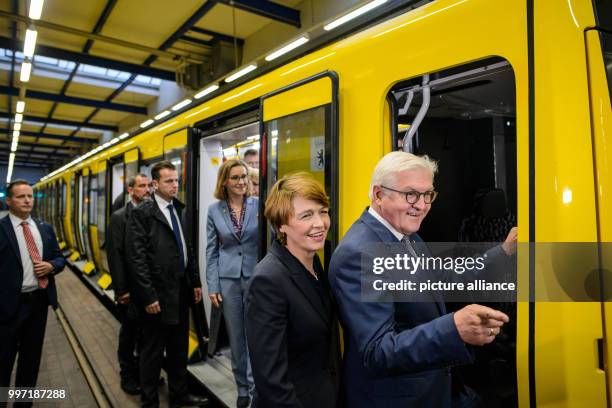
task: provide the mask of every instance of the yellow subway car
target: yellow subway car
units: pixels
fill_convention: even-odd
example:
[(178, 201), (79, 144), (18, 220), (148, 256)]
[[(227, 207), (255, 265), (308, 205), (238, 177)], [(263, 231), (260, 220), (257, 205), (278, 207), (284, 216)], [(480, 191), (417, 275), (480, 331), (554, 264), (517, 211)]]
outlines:
[[(479, 217), (491, 221), (486, 228), (492, 238), (509, 225), (518, 225), (520, 243), (599, 243), (594, 278), (603, 295), (590, 301), (557, 301), (545, 297), (563, 285), (547, 276), (554, 273), (555, 263), (536, 247), (519, 252), (519, 289), (526, 295), (510, 309), (512, 320), (504, 344), (481, 355), (475, 368), (465, 373), (466, 381), (482, 394), (488, 406), (553, 407), (612, 407), (611, 351), (612, 309), (609, 299), (611, 282), (602, 271), (612, 269), (612, 261), (603, 244), (612, 240), (612, 5), (606, 0), (434, 0), (393, 15), (270, 66), (260, 66), (241, 80), (225, 85), (151, 125), (115, 139), (36, 184), (39, 215), (53, 224), (68, 256), (105, 293), (112, 291), (105, 251), (105, 234), (112, 203), (124, 194), (123, 179), (146, 170), (163, 157), (179, 167), (182, 200), (188, 204), (190, 235), (196, 244), (201, 273), (205, 274), (206, 210), (213, 199), (216, 172), (223, 161), (253, 147), (260, 152), (260, 197), (263, 204), (268, 188), (285, 173), (306, 169), (324, 183), (332, 201), (331, 250), (368, 204), (368, 188), (373, 167), (385, 153), (401, 148), (431, 157), (440, 163), (435, 185), (440, 194), (420, 232), (426, 241), (459, 241), (474, 228), (469, 224)], [(206, 383), (206, 377), (228, 368), (229, 360), (221, 317), (207, 304), (192, 313), (191, 372)], [(265, 254), (268, 231), (260, 209), (260, 252)]]

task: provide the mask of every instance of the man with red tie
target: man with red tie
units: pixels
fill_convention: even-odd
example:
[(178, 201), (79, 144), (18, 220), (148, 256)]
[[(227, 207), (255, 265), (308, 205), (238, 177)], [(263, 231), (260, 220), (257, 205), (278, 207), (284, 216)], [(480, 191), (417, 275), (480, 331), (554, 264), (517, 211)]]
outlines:
[(0, 387), (8, 387), (16, 358), (19, 354), (14, 387), (35, 387), (41, 358), (49, 304), (57, 309), (57, 294), (54, 279), (54, 275), (62, 271), (65, 265), (65, 260), (61, 254), (53, 228), (48, 224), (31, 217), (34, 201), (33, 190), (26, 180), (16, 180), (9, 185), (7, 191), (7, 203), (9, 207), (9, 214), (0, 220)]

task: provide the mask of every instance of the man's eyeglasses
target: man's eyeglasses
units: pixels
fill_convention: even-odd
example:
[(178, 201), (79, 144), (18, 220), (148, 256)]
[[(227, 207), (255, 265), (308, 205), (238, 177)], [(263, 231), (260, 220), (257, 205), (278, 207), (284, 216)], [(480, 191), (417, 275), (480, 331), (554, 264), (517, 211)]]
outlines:
[(437, 196), (438, 192), (431, 190), (433, 191), (419, 192), (414, 190), (408, 191), (401, 191), (397, 190), (381, 185), (382, 188), (399, 193), (405, 195), (406, 201), (410, 204), (414, 204), (419, 201), (421, 196), (423, 196), (424, 201), (426, 204), (430, 204), (434, 201)]
[(249, 176), (246, 174), (242, 174), (244, 175), (233, 175), (228, 178), (234, 182), (243, 181)]

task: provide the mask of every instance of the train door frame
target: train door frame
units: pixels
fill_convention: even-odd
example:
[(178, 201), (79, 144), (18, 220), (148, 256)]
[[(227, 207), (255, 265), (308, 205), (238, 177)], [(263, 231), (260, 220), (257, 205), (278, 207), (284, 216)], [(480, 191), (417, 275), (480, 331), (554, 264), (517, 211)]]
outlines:
[[(270, 230), (269, 226), (264, 217), (264, 206), (269, 188), (268, 184), (268, 173), (271, 153), (270, 144), (273, 139), (266, 134), (266, 124), (270, 121), (280, 119), (324, 106), (325, 121), (324, 160), (324, 167), (325, 189), (330, 198), (331, 222), (329, 231), (330, 245), (326, 245), (325, 250), (324, 263), (326, 270), (332, 253), (339, 241), (339, 108), (338, 104), (339, 82), (339, 75), (334, 71), (325, 71), (295, 82), (271, 92), (260, 97), (260, 138), (261, 142), (260, 157), (260, 190), (259, 211), (262, 222), (259, 223), (260, 231), (260, 237), (267, 237)], [(259, 241), (266, 245), (259, 245), (260, 259), (264, 257), (267, 250), (267, 238)], [(271, 105), (275, 99), (283, 100), (282, 108), (278, 105)], [(266, 106), (271, 110), (269, 115)], [(325, 80), (330, 80), (328, 85)], [(328, 90), (330, 95), (325, 94)], [(289, 95), (295, 96), (290, 99)]]
[[(251, 123), (257, 123), (259, 119), (259, 100), (255, 99), (196, 123), (191, 131), (188, 143), (191, 160), (190, 170), (192, 175), (197, 175), (197, 182), (190, 185), (198, 187), (192, 190), (190, 196), (196, 205), (197, 212), (192, 211), (194, 216), (192, 225), (196, 225), (194, 237), (195, 248), (198, 254), (205, 254), (206, 247), (200, 248), (200, 214), (207, 211), (207, 208), (200, 208), (204, 205), (200, 202), (200, 147), (201, 140)], [(210, 308), (210, 319), (206, 314), (204, 302), (209, 302), (205, 275), (203, 279), (204, 299), (202, 303), (202, 320), (205, 325), (205, 333), (208, 338), (207, 351), (208, 356), (213, 356), (218, 348), (219, 334), (224, 332), (223, 328), (224, 323), (221, 310)], [(224, 344), (228, 342), (224, 336), (220, 341)], [(206, 269), (200, 267), (201, 271)]]
[[(197, 161), (194, 156), (193, 144), (196, 137), (194, 137), (194, 129), (190, 126), (186, 126), (168, 133), (163, 136), (162, 143), (162, 156), (163, 160), (169, 160), (166, 154), (180, 148), (184, 149), (185, 153), (182, 159), (181, 168), (183, 180), (185, 187), (184, 193), (186, 210), (185, 215), (185, 229), (184, 233), (188, 236), (198, 260), (200, 256), (197, 247), (198, 233), (197, 228), (193, 228), (194, 220), (198, 220), (198, 213), (197, 188), (193, 187), (197, 184), (197, 177), (194, 181), (197, 171), (194, 172), (194, 165), (197, 169)], [(190, 336), (189, 355), (189, 364), (206, 359), (207, 353), (209, 329), (205, 316), (203, 302), (207, 294), (203, 292), (203, 300), (198, 304), (190, 304), (195, 329), (196, 341)], [(185, 141), (182, 140), (181, 132), (185, 133)]]
[(79, 260), (85, 253), (80, 234), (80, 228), (79, 218), (81, 213), (80, 209), (82, 202), (80, 199), (81, 189), (79, 184), (81, 171), (76, 171), (71, 173), (70, 172), (71, 194), (72, 207), (71, 218), (71, 229), (75, 246), (75, 251), (79, 253)]

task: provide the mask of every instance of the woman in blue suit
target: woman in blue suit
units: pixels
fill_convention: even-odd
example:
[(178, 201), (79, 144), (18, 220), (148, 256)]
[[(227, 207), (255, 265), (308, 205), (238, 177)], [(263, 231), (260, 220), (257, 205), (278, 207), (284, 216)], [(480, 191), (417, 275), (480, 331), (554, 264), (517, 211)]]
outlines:
[(257, 261), (258, 243), (258, 199), (250, 196), (250, 188), (247, 165), (241, 160), (228, 160), (220, 167), (214, 196), (219, 200), (208, 207), (207, 223), (207, 259), (206, 276), (209, 296), (213, 305), (222, 308), (228, 333), (232, 355), (232, 367), (238, 390), (237, 407), (248, 407), (253, 388), (253, 382), (251, 373), (246, 341), (243, 304), (248, 280)]

